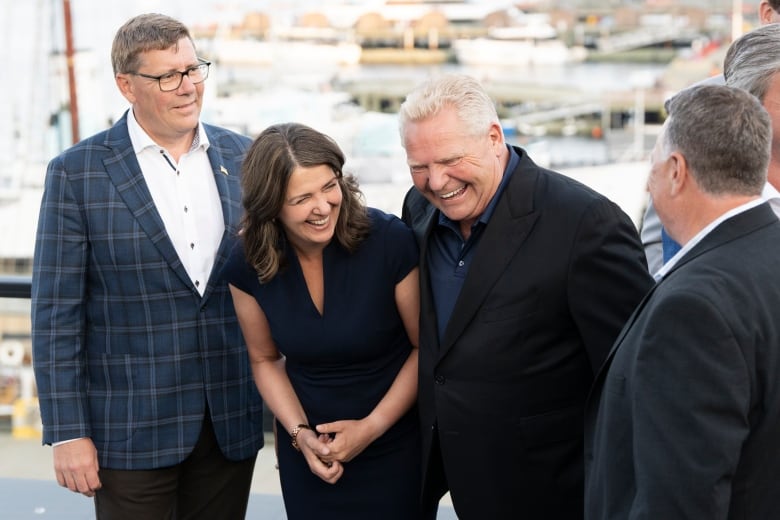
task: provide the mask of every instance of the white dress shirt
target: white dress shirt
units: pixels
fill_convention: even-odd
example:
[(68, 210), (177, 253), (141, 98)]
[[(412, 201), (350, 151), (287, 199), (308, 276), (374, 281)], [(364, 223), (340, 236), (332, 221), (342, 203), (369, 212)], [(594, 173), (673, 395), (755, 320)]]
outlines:
[(140, 126), (130, 109), (127, 119), (130, 138), (144, 177), (157, 210), (164, 224), (165, 228), (184, 267), (200, 294), (204, 293), (225, 228), (220, 199), (214, 178), (214, 174), (206, 152), (209, 145), (208, 137), (200, 124), (191, 148), (177, 163), (169, 153), (154, 142)]

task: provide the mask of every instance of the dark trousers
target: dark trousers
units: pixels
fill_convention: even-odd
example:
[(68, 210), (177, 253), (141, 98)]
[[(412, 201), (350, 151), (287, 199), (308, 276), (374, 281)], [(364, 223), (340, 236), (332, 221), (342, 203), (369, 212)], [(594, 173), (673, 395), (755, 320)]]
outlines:
[(227, 460), (222, 454), (217, 443), (208, 411), (199, 439), (189, 457), (176, 466), (152, 470), (124, 470), (102, 469), (98, 472), (103, 486), (95, 495), (96, 520), (221, 520), (244, 519), (256, 457), (237, 462)]

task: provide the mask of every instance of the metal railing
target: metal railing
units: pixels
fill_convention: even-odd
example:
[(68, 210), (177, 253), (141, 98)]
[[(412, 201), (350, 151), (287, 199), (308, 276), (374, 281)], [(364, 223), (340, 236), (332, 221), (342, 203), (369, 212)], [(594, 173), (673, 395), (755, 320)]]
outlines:
[(27, 299), (31, 298), (31, 275), (0, 275), (0, 298), (16, 298)]
[[(0, 298), (6, 298), (31, 299), (31, 275), (0, 275)], [(269, 411), (264, 412), (264, 421), (263, 428), (265, 432), (272, 432), (272, 424), (273, 418)], [(0, 416), (10, 414), (10, 411), (6, 410), (5, 413), (0, 413)]]

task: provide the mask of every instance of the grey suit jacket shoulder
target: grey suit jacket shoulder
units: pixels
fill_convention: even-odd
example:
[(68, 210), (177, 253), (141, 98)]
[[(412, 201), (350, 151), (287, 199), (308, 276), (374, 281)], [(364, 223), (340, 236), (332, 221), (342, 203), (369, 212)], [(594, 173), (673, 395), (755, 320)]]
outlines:
[(628, 321), (597, 378), (586, 409), (586, 517), (590, 519), (635, 518), (662, 518), (666, 519), (719, 518), (748, 519), (780, 518), (776, 469), (780, 464), (780, 335), (776, 311), (780, 306), (780, 280), (776, 263), (780, 255), (780, 223), (766, 203), (724, 221), (689, 252), (664, 279), (655, 286)]

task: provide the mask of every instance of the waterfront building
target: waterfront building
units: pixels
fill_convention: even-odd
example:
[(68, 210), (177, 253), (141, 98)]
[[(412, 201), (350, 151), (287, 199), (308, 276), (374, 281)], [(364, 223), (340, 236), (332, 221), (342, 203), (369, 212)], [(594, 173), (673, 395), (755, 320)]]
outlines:
[[(718, 11), (675, 8), (673, 18), (655, 18), (657, 7), (637, 2), (613, 2), (621, 8), (609, 10), (561, 2), (527, 2), (528, 13), (519, 14), (512, 2), (328, 2), (324, 9), (318, 1), (296, 12), (257, 11), (259, 5), (279, 7), (277, 2), (247, 2), (239, 9), (193, 9), (194, 0), (166, 2), (170, 13), (191, 22), (204, 52), (218, 54), (225, 40), (243, 41), (236, 55), (253, 56), (253, 60), (215, 59), (204, 105), (204, 119), (254, 135), (271, 123), (298, 119), (334, 136), (348, 153), (347, 167), (360, 178), (369, 203), (397, 214), (410, 182), (395, 123), (395, 109), (412, 86), (428, 75), (456, 71), (479, 76), (499, 103), (508, 138), (529, 148), (534, 158), (597, 188), (620, 203), (638, 225), (644, 194), (645, 156), (655, 126), (643, 124), (651, 117), (661, 119), (660, 103), (667, 94), (710, 73), (714, 61), (691, 58), (682, 65), (663, 63), (550, 63), (519, 64), (455, 63), (451, 46), (456, 39), (473, 39), (530, 20), (538, 21), (560, 50), (588, 44), (586, 36), (615, 28), (626, 30), (686, 18), (695, 21), (695, 29), (721, 34), (725, 25), (719, 22)], [(68, 99), (61, 19), (53, 2), (0, 2), (0, 53), (8, 77), (0, 85), (0, 121), (0, 152), (6, 159), (0, 167), (0, 275), (30, 275), (38, 208), (46, 162), (70, 143)], [(77, 52), (75, 60), (79, 93), (81, 135), (92, 134), (118, 118), (126, 107), (113, 82), (108, 53), (113, 32), (130, 14), (151, 8), (157, 2), (89, 3), (73, 2)], [(11, 402), (31, 395), (29, 372), (29, 300), (0, 299), (0, 416), (11, 414)], [(369, 53), (386, 46), (403, 52), (384, 55), (389, 64), (366, 61)], [(485, 55), (498, 57), (498, 51), (480, 51)]]

